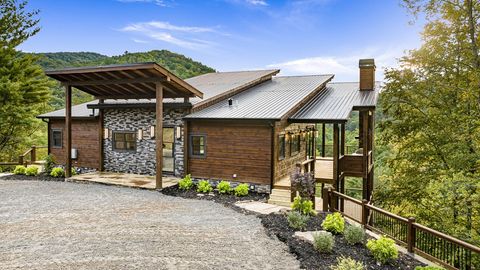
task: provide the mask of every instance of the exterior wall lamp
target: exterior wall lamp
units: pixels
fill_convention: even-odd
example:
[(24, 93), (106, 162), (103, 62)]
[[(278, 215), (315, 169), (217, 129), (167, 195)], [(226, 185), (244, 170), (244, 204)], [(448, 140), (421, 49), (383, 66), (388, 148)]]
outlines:
[(180, 126), (176, 126), (175, 131), (175, 135), (177, 140), (181, 140), (182, 137), (181, 128)]
[(155, 126), (153, 125), (151, 126), (150, 127), (150, 138), (153, 139), (155, 138)]
[(143, 138), (143, 129), (139, 129), (137, 132), (137, 138), (138, 140), (142, 140)]
[(105, 139), (109, 139), (111, 136), (110, 130), (108, 128), (104, 128), (103, 138)]

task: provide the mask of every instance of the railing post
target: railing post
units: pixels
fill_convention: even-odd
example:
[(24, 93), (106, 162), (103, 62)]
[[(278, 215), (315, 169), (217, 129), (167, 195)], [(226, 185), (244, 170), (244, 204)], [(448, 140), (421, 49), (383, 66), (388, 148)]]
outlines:
[(31, 163), (33, 164), (36, 160), (36, 146), (32, 146), (31, 149)]
[(23, 155), (20, 155), (18, 161), (18, 162), (20, 165), (24, 165), (24, 161), (23, 163), (24, 159)]
[(329, 210), (329, 189), (326, 187), (325, 186), (322, 190), (322, 198), (323, 206), (322, 208), (323, 212), (328, 212)]
[(415, 219), (414, 217), (410, 217), (408, 218), (407, 235), (407, 248), (408, 252), (413, 253), (413, 250), (415, 246), (415, 226), (414, 228)]
[(368, 211), (367, 207), (368, 201), (365, 199), (363, 199), (362, 202), (362, 217), (361, 222), (363, 226), (366, 226), (368, 217)]

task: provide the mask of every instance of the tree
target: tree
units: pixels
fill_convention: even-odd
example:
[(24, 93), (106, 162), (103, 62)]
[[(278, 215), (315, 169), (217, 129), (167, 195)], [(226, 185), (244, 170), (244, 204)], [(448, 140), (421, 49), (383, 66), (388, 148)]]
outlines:
[(45, 107), (49, 97), (49, 89), (50, 83), (39, 66), (34, 63), (39, 59), (31, 55), (19, 53), (16, 48), (25, 41), (39, 31), (38, 22), (35, 18), (38, 14), (38, 10), (26, 11), (27, 1), (19, 3), (14, 0), (0, 0), (0, 115), (0, 158), (8, 158), (17, 153), (18, 150), (31, 140), (31, 136), (38, 128), (41, 122), (34, 117)]
[(383, 171), (377, 191), (376, 198), (380, 203), (404, 215), (415, 215), (420, 222), (451, 234), (478, 245), (480, 241), (480, 171), (480, 57), (479, 53), (480, 39), (480, 2), (473, 0), (404, 0), (403, 3), (413, 15), (425, 15), (426, 23), (422, 35), (424, 44), (418, 49), (412, 50), (400, 60), (400, 67), (386, 70), (386, 85), (380, 99), (384, 119), (380, 124), (380, 144), (388, 147), (390, 153), (382, 155), (388, 170)]

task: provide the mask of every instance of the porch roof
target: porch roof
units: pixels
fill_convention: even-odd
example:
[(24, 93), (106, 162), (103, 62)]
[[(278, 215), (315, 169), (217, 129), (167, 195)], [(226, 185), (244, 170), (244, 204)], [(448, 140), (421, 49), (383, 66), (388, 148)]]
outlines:
[(164, 91), (164, 98), (173, 98), (196, 97), (203, 98), (203, 93), (188, 83), (154, 62), (148, 62), (146, 63), (116, 65), (89, 67), (70, 68), (58, 70), (45, 71), (46, 75), (59, 81), (66, 85), (72, 86), (80, 90), (90, 94), (100, 99), (127, 99), (156, 98), (156, 84), (162, 84)]

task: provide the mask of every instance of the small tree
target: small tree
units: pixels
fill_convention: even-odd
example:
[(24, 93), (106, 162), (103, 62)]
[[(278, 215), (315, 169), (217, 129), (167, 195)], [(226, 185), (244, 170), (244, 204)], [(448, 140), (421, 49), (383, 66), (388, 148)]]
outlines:
[(315, 181), (314, 177), (312, 173), (303, 173), (297, 168), (294, 173), (292, 173), (290, 177), (292, 185), (299, 195), (296, 197), (294, 202), (292, 205), (292, 209), (300, 211), (304, 214), (313, 214), (316, 212), (310, 210), (306, 211), (305, 208), (312, 208), (312, 200), (311, 200), (315, 193)]

